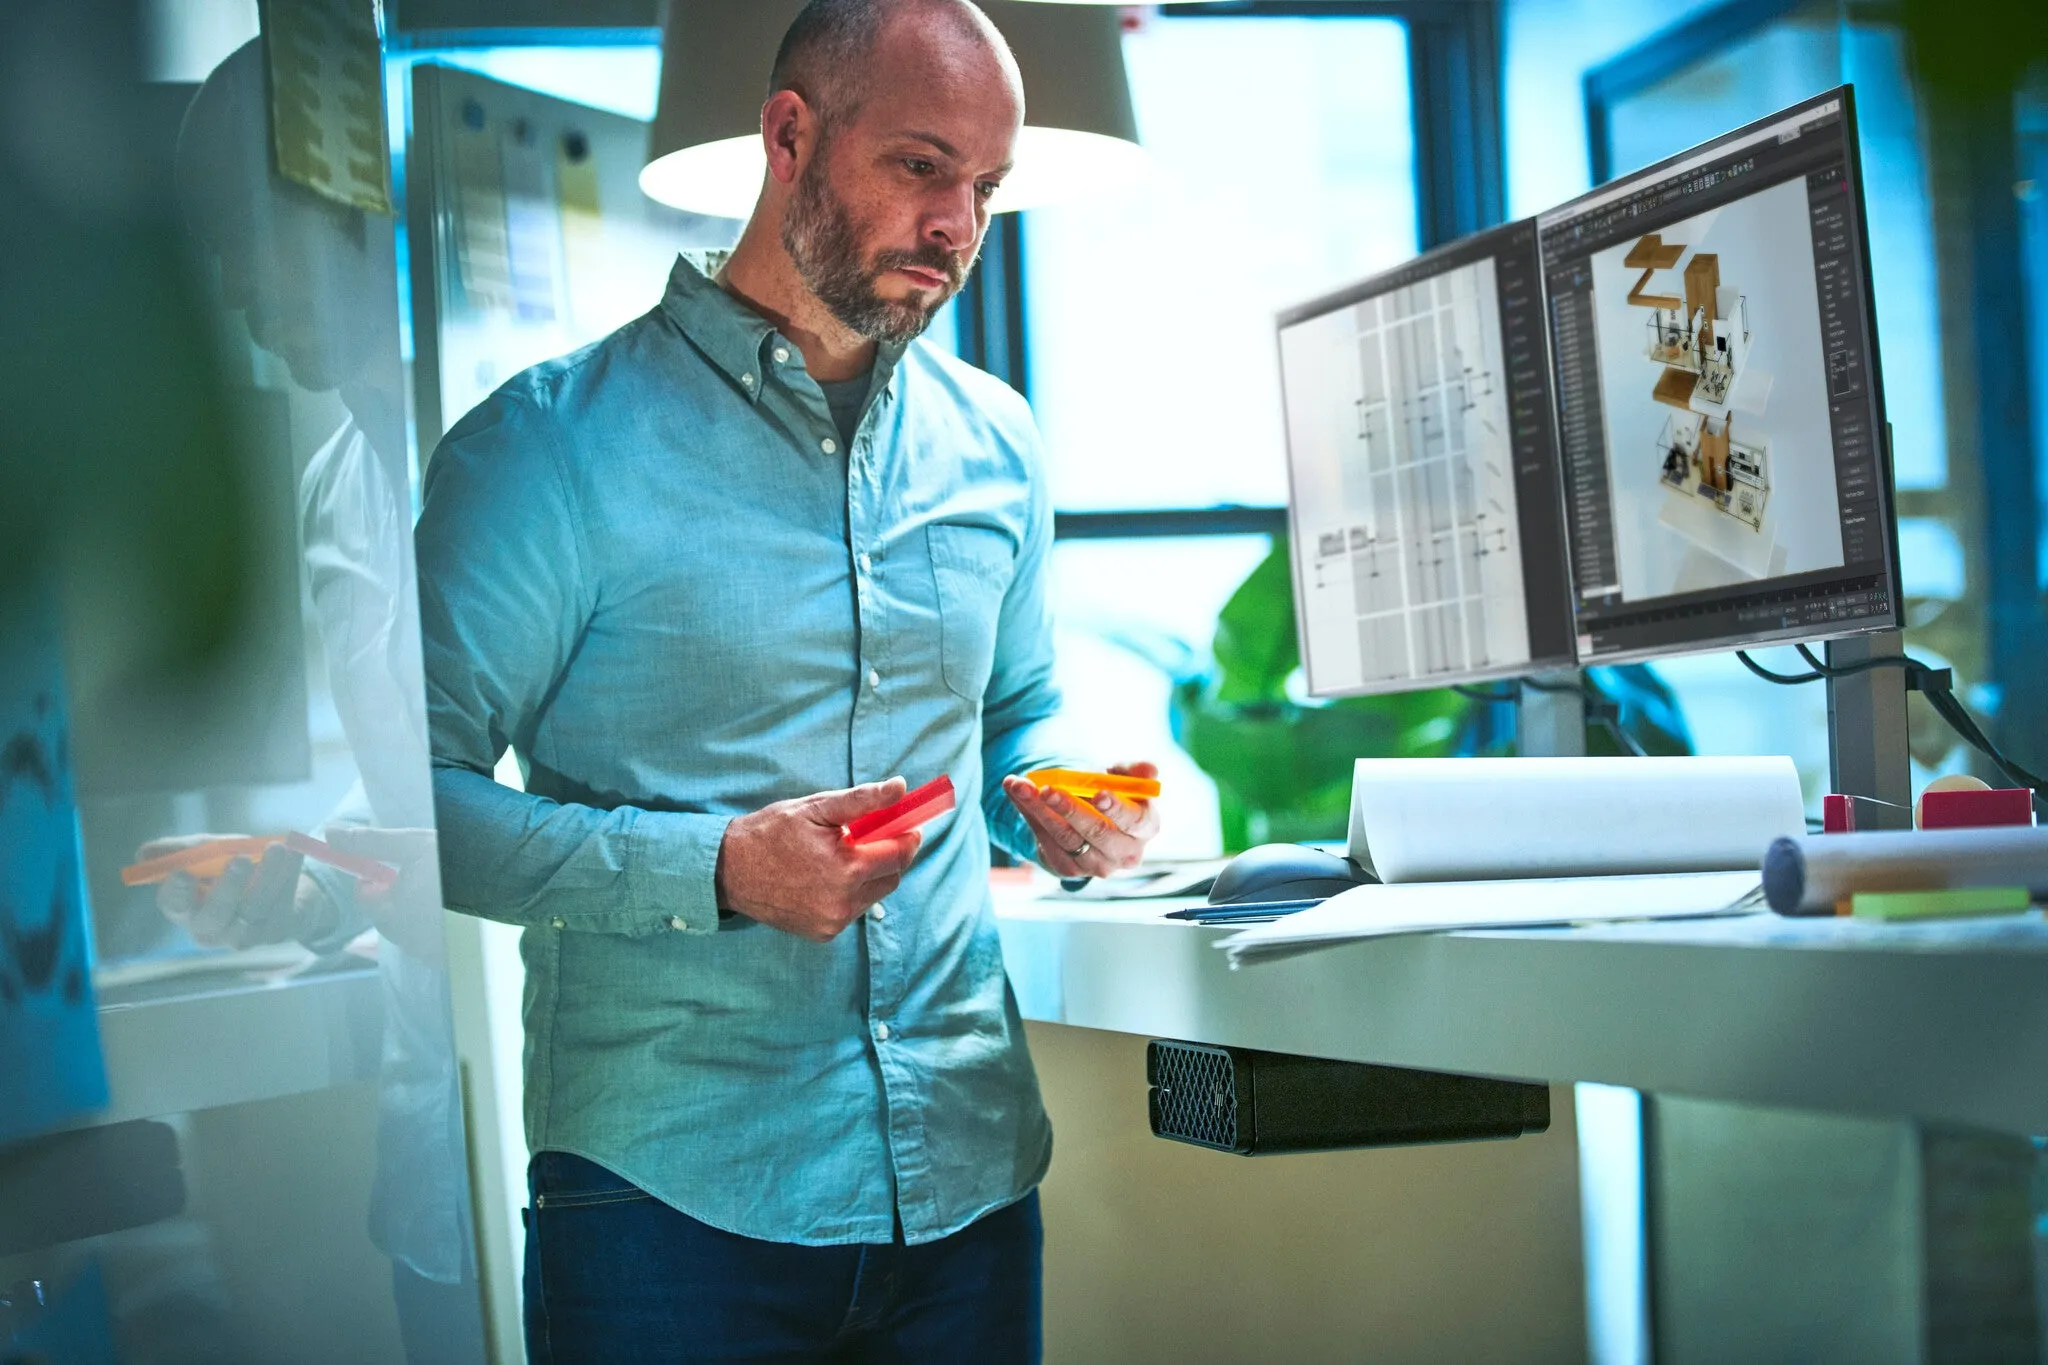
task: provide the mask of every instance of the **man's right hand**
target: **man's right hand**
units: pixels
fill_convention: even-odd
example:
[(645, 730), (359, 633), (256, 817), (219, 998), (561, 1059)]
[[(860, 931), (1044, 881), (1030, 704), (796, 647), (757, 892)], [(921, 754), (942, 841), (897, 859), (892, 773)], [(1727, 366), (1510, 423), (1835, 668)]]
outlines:
[(716, 874), (719, 904), (757, 921), (816, 942), (828, 942), (875, 903), (894, 892), (922, 844), (918, 831), (855, 846), (845, 843), (841, 828), (854, 819), (893, 804), (907, 794), (903, 777), (886, 781), (777, 803), (730, 821), (720, 850)]

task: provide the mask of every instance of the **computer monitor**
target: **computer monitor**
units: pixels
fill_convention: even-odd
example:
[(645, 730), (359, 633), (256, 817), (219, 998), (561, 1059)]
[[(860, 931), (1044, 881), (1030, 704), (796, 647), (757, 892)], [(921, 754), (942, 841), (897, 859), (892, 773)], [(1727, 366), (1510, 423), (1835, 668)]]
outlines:
[(1882, 630), (1901, 624), (1890, 468), (1876, 340), (1853, 101), (1846, 86), (1618, 180), (1539, 217), (1565, 477), (1577, 653), (1582, 664)]
[(1332, 696), (1403, 690), (1519, 674), (1574, 662), (1569, 582), (1536, 228), (1532, 219), (1468, 238), (1280, 316), (1279, 338), (1290, 482), (1289, 511), (1300, 645), (1310, 694)]

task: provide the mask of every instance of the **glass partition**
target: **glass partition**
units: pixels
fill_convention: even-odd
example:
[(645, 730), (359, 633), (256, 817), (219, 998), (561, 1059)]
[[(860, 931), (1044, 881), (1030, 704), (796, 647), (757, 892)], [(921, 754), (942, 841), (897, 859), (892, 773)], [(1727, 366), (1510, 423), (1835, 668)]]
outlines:
[[(67, 580), (58, 624), (70, 661), (72, 758), (108, 1101), (0, 1151), (0, 1343), (67, 1360), (482, 1360), (484, 1352), (429, 777), (411, 536), (413, 472), (401, 347), (396, 222), (388, 180), (378, 31), (320, 7), (265, 7), (272, 31), (239, 44), (193, 83), (125, 81), (105, 108), (142, 111), (127, 149), (150, 211), (178, 228), (182, 264), (125, 310), (129, 319), (177, 309), (203, 326), (224, 417), (207, 463), (215, 482), (166, 488), (140, 518), (102, 533), (148, 544), (196, 525), (226, 528), (222, 563), (188, 566), (225, 623), (217, 640), (155, 641), (140, 666), (114, 667), (119, 643), (149, 634), (149, 585)], [(39, 126), (55, 147), (88, 148), (95, 109), (64, 83), (80, 53), (55, 43), (44, 60)], [(51, 202), (80, 244), (81, 266), (119, 272), (120, 205)], [(164, 411), (163, 448), (180, 438), (177, 366), (143, 357), (141, 380), (107, 385), (105, 402)], [(71, 352), (85, 375), (121, 353), (120, 325)], [(84, 498), (120, 501), (114, 468)], [(149, 466), (150, 423), (134, 430), (137, 469)], [(77, 344), (52, 319), (47, 345)]]

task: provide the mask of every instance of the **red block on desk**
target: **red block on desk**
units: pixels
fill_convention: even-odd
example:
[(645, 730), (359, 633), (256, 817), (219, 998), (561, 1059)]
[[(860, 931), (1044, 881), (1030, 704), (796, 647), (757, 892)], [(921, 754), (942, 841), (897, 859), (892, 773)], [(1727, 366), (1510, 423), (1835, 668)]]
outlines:
[(1823, 805), (1824, 833), (1838, 833), (1893, 830), (1900, 831), (1913, 829), (1913, 808), (1858, 795), (1833, 793), (1825, 795)]
[(955, 808), (955, 790), (948, 776), (941, 776), (888, 807), (862, 817), (844, 826), (843, 836), (848, 843), (859, 844), (899, 836)]
[(1921, 798), (1921, 825), (1923, 829), (2011, 826), (2031, 826), (2035, 823), (2031, 792), (2025, 789), (1928, 791)]

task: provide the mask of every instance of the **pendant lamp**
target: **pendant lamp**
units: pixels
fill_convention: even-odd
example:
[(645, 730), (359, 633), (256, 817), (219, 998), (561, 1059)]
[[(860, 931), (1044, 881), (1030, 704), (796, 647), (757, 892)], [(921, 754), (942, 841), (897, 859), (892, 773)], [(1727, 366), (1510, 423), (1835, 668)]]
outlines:
[[(639, 185), (653, 200), (699, 214), (746, 218), (757, 200), (766, 171), (759, 123), (775, 53), (802, 0), (671, 0), (665, 32), (659, 100)], [(1123, 62), (1119, 13), (1111, 7), (1033, 3), (1029, 0), (982, 0), (981, 6), (1009, 42), (1023, 78), (1027, 109), (1013, 168), (992, 206), (997, 212), (1032, 208), (1130, 182), (1144, 166)]]

